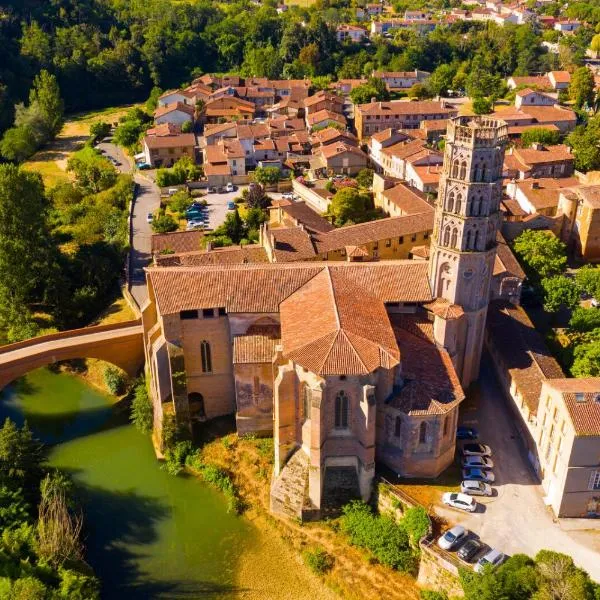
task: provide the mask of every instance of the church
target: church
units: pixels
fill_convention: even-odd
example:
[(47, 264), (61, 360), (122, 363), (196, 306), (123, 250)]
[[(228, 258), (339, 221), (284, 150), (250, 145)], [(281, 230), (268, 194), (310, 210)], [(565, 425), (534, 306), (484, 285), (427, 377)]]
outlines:
[(353, 496), (369, 499), (377, 462), (402, 476), (437, 477), (454, 459), (458, 410), (466, 389), (478, 376), (500, 223), (501, 177), (507, 129), (504, 123), (485, 117), (458, 117), (449, 121), (444, 160), (428, 260), (354, 260), (350, 254), (343, 260), (221, 264), (194, 266), (154, 266), (147, 269), (149, 300), (143, 310), (144, 342), (154, 408), (156, 436), (159, 440), (164, 416), (172, 413), (181, 425), (234, 414), (239, 434), (273, 435), (275, 455), (271, 486), (272, 511), (301, 519), (316, 518)]

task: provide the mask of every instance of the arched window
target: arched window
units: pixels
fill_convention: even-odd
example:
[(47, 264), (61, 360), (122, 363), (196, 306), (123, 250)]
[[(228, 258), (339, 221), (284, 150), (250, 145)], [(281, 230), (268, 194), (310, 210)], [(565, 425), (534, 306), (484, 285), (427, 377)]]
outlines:
[(462, 206), (462, 196), (461, 194), (457, 194), (455, 206), (455, 211), (453, 212), (459, 213), (461, 212)]
[(474, 216), (478, 216), (480, 213), (481, 199), (482, 198), (478, 197), (473, 200), (472, 204), (471, 215)]
[(453, 162), (452, 169), (452, 174), (451, 176), (456, 179), (459, 175), (460, 167), (460, 162), (458, 159)]
[(347, 429), (349, 421), (349, 400), (347, 396), (344, 391), (339, 391), (335, 398), (335, 429)]
[(419, 432), (419, 443), (425, 443), (427, 440), (427, 422), (423, 421), (422, 421), (420, 425)]
[(439, 272), (437, 290), (438, 288), (438, 296), (444, 297), (444, 293), (448, 290), (451, 278), (451, 267), (447, 262), (441, 265)]
[(474, 176), (473, 180), (476, 181), (480, 180), (479, 179), (480, 173), (480, 166), (478, 165), (476, 165), (474, 171)]
[(466, 179), (467, 169), (467, 161), (465, 160), (463, 160), (461, 164), (459, 176), (460, 179)]
[(450, 192), (448, 199), (447, 209), (449, 212), (453, 212), (454, 210), (455, 195), (454, 192)]
[(478, 243), (479, 235), (479, 231), (475, 231), (474, 236), (473, 245), (473, 249), (476, 250), (478, 249)]
[(208, 373), (212, 372), (212, 367), (211, 350), (210, 345), (205, 339), (201, 344), (201, 354), (202, 372)]
[(465, 249), (468, 250), (471, 248), (472, 235), (472, 231), (470, 229), (466, 234), (466, 240)]
[(486, 170), (486, 166), (484, 162), (481, 166), (481, 181), (484, 182), (486, 181), (486, 174), (487, 176)]
[(447, 246), (450, 244), (450, 239), (451, 229), (449, 225), (445, 228), (444, 234), (443, 243), (446, 247)]
[(395, 419), (394, 435), (397, 439), (401, 437), (401, 432), (402, 420), (400, 416), (396, 416)]
[(455, 248), (457, 247), (458, 239), (458, 230), (459, 229), (455, 228), (452, 230), (451, 243), (451, 247)]
[(311, 404), (312, 396), (310, 388), (305, 384), (303, 392), (303, 417), (304, 421), (310, 420), (311, 416)]

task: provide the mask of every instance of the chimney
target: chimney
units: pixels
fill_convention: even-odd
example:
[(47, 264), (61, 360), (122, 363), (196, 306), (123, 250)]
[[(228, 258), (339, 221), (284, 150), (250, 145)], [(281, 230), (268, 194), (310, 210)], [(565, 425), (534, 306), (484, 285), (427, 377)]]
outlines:
[(539, 182), (537, 181), (533, 181), (531, 184), (531, 188), (532, 190), (537, 189), (539, 189)]

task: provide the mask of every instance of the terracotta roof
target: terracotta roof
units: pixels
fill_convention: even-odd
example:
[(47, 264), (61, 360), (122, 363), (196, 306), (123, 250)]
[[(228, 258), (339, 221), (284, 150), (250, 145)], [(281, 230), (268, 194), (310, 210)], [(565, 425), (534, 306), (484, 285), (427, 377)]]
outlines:
[[(532, 117), (539, 123), (552, 123), (564, 121), (567, 121), (575, 123), (577, 121), (577, 117), (573, 110), (557, 106), (527, 106), (524, 110), (524, 114)], [(502, 113), (499, 113), (501, 119)]]
[(438, 183), (441, 175), (443, 171), (442, 167), (437, 165), (424, 165), (420, 166), (412, 166), (415, 173), (424, 184), (429, 184)]
[(304, 101), (304, 105), (308, 107), (323, 101), (332, 102), (335, 104), (343, 105), (344, 101), (341, 97), (336, 94), (322, 90), (311, 96), (307, 97)]
[(514, 200), (509, 198), (505, 198), (501, 201), (501, 205), (505, 208), (507, 213), (511, 216), (524, 216), (528, 214), (521, 207), (517, 200)]
[(584, 204), (585, 204), (595, 209), (600, 209), (600, 185), (581, 185), (576, 187), (572, 188), (572, 191), (583, 200)]
[(525, 89), (520, 90), (515, 94), (520, 97), (525, 97), (529, 95), (534, 94), (540, 95), (545, 97), (555, 99), (555, 94), (554, 96), (548, 93), (547, 93), (529, 88), (525, 88)]
[(430, 255), (430, 247), (427, 245), (421, 245), (417, 246), (412, 246), (410, 253), (413, 257), (417, 257), (423, 259), (429, 259)]
[(557, 83), (570, 83), (571, 79), (571, 74), (567, 71), (552, 71), (547, 75), (552, 75), (554, 79)]
[(394, 330), (402, 359), (401, 367), (402, 371), (402, 385), (395, 387), (393, 394), (386, 402), (410, 416), (441, 415), (454, 409), (465, 397), (457, 375), (450, 357), (447, 352), (419, 336), (414, 335), (401, 327), (395, 326)]
[(315, 132), (311, 136), (314, 142), (322, 144), (328, 144), (341, 138), (343, 141), (357, 144), (358, 142), (356, 137), (352, 134), (332, 127), (329, 127), (322, 130)]
[(512, 276), (524, 280), (526, 276), (518, 261), (502, 235), (499, 230), (496, 235), (497, 249), (494, 268), (493, 275), (498, 275), (504, 273), (508, 273)]
[(319, 375), (366, 375), (381, 367), (388, 369), (398, 364), (400, 355), (383, 302), (340, 272), (324, 269), (280, 304), (281, 325), (281, 339), (284, 356)]
[(204, 128), (204, 137), (207, 137), (234, 129), (240, 125), (236, 123), (228, 122), (229, 123), (206, 124)]
[(551, 83), (547, 76), (513, 76), (511, 78), (517, 87), (523, 85), (532, 86), (536, 86), (542, 89), (551, 89), (552, 87)]
[(561, 393), (564, 402), (577, 435), (584, 436), (600, 436), (600, 378), (587, 378), (565, 379), (551, 379), (546, 382), (548, 386)]
[(191, 133), (178, 133), (180, 134), (160, 135), (147, 135), (142, 139), (149, 149), (159, 148), (169, 148), (194, 147), (196, 142), (195, 134)]
[(178, 313), (182, 310), (224, 306), (228, 312), (273, 313), (279, 311), (279, 304), (322, 270), (340, 271), (357, 285), (365, 288), (383, 302), (426, 302), (431, 300), (431, 292), (428, 279), (428, 266), (426, 262), (398, 260), (369, 263), (335, 262), (335, 265), (318, 262), (282, 264), (253, 264), (188, 267), (150, 267), (146, 269), (148, 278), (153, 287), (160, 313), (164, 315)]
[(368, 256), (368, 251), (362, 246), (356, 246), (352, 245), (350, 246), (346, 246), (345, 249), (347, 257), (353, 258), (364, 257)]
[(200, 249), (201, 245), (201, 241), (204, 236), (204, 232), (196, 230), (196, 231), (175, 232), (169, 233), (152, 235), (151, 240), (151, 245), (152, 253), (168, 250), (176, 253), (196, 251)]
[(194, 266), (228, 264), (263, 263), (269, 262), (265, 249), (259, 245), (245, 245), (220, 248), (209, 250), (186, 252), (172, 254), (156, 255), (156, 262), (157, 266), (165, 267), (174, 266)]
[(560, 193), (565, 189), (579, 184), (579, 180), (573, 177), (559, 179), (551, 178), (525, 179), (514, 184), (533, 206), (536, 210), (540, 210), (548, 208), (557, 207)]
[(355, 225), (334, 229), (328, 233), (315, 236), (315, 245), (318, 253), (323, 253), (343, 248), (348, 245), (360, 245), (376, 241), (423, 232), (433, 232), (434, 212), (427, 212), (413, 215), (386, 218)]
[(499, 354), (503, 364), (502, 368), (508, 370), (531, 413), (536, 414), (538, 406), (542, 382), (548, 378), (563, 378), (564, 374), (559, 364), (552, 356), (545, 343), (543, 338), (535, 329), (523, 308), (501, 301), (495, 301), (490, 304), (488, 312), (487, 330), (495, 353)]
[(307, 116), (307, 122), (309, 126), (312, 126), (326, 120), (338, 122), (341, 125), (346, 126), (346, 120), (344, 116), (340, 114), (326, 109), (323, 109), (316, 112), (317, 113), (312, 113)]
[(365, 115), (380, 115), (384, 114), (405, 115), (418, 115), (441, 114), (450, 116), (457, 114), (457, 110), (444, 107), (441, 102), (433, 101), (419, 101), (415, 102), (397, 101), (391, 101), (389, 102), (374, 102), (357, 106), (357, 110)]
[(303, 201), (299, 202), (289, 202), (284, 205), (280, 205), (282, 210), (291, 218), (299, 224), (304, 226), (308, 230), (325, 233), (334, 230), (333, 226), (328, 220), (317, 213), (312, 209)]
[(390, 138), (394, 133), (394, 129), (390, 128), (387, 128), (383, 130), (373, 134), (370, 138), (380, 142), (384, 141)]
[(571, 153), (569, 147), (563, 144), (558, 145), (547, 146), (540, 149), (530, 148), (519, 148), (514, 150), (513, 155), (521, 162), (525, 165), (530, 166), (552, 162), (561, 162), (565, 161), (570, 162), (574, 162), (574, 157)]
[(404, 215), (418, 214), (425, 212), (434, 212), (434, 208), (429, 204), (422, 193), (404, 183), (399, 183), (393, 187), (383, 191), (382, 194), (387, 200), (399, 208)]
[(354, 145), (350, 145), (342, 141), (319, 147), (320, 154), (327, 160), (334, 158), (336, 156), (346, 154), (351, 154), (356, 156), (363, 160), (366, 165), (367, 160), (367, 156), (364, 152)]
[(207, 177), (212, 175), (217, 176), (226, 176), (231, 174), (231, 167), (227, 164), (218, 164), (206, 163), (204, 166), (204, 172)]
[(272, 241), (274, 258), (276, 262), (281, 262), (302, 261), (316, 257), (315, 249), (310, 235), (302, 226), (297, 227), (281, 228), (269, 230)]
[(437, 316), (447, 320), (452, 319), (458, 319), (464, 315), (464, 311), (461, 306), (454, 304), (443, 298), (436, 298), (434, 301), (428, 304), (424, 305), (425, 308)]
[(233, 341), (233, 364), (242, 364), (271, 363), (274, 357), (276, 346), (280, 341), (264, 335), (246, 335), (242, 336), (234, 336)]
[(156, 119), (175, 110), (183, 112), (187, 114), (192, 117), (194, 116), (195, 110), (194, 108), (186, 104), (179, 102), (171, 103), (159, 107), (155, 110), (154, 117)]
[(426, 146), (424, 141), (420, 139), (415, 139), (408, 141), (402, 141), (382, 149), (381, 152), (388, 155), (398, 158), (402, 160), (419, 153), (426, 149)]

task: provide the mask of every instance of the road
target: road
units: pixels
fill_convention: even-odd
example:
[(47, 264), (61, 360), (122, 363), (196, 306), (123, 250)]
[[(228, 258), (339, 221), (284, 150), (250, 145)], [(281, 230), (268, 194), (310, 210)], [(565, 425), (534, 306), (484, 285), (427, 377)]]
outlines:
[[(131, 259), (131, 271), (130, 275), (131, 287), (131, 292), (138, 305), (142, 308), (148, 297), (144, 272), (143, 268), (148, 265), (151, 259), (151, 240), (152, 232), (151, 225), (147, 221), (147, 215), (160, 207), (160, 191), (157, 185), (148, 177), (139, 172), (134, 172), (133, 178), (138, 186), (138, 192), (134, 200), (132, 220)], [(119, 147), (109, 142), (102, 142), (96, 147), (107, 155), (121, 164), (116, 166), (122, 173), (131, 173), (133, 169), (129, 159)]]
[[(577, 565), (585, 569), (595, 581), (600, 581), (600, 523), (592, 520), (555, 519), (549, 508), (544, 505), (542, 490), (527, 460), (525, 449), (512, 422), (513, 418), (495, 375), (488, 357), (482, 365), (480, 405), (470, 412), (461, 411), (461, 424), (478, 427), (481, 441), (492, 448), (496, 482), (494, 486), (497, 496), (477, 500), (483, 505), (478, 512), (471, 514), (441, 506), (435, 510), (450, 523), (460, 523), (480, 537), (481, 541), (508, 554), (525, 553), (534, 556), (540, 549), (550, 549), (570, 555)], [(578, 526), (587, 530), (575, 530)]]

